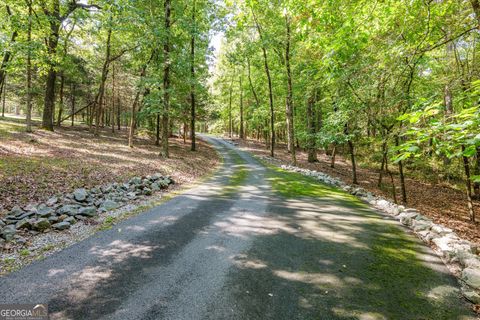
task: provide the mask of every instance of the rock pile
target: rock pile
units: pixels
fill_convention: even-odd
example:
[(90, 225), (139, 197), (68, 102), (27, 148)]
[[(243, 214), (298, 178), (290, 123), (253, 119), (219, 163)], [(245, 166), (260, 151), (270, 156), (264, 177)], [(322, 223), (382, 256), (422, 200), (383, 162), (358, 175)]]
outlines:
[[(375, 195), (362, 188), (348, 185), (341, 180), (331, 177), (324, 173), (296, 167), (289, 165), (281, 165), (281, 168), (288, 171), (299, 173), (303, 175), (313, 177), (326, 184), (341, 188), (346, 192), (356, 196), (378, 209), (392, 216), (402, 224), (410, 228), (422, 240), (436, 249), (437, 253), (443, 257), (445, 262), (451, 265), (454, 269), (458, 270), (458, 275), (462, 288), (462, 292), (465, 297), (473, 303), (480, 304), (480, 259), (479, 255), (480, 251), (477, 246), (469, 241), (461, 239), (452, 229), (433, 223), (431, 219), (421, 214), (415, 209), (411, 208), (407, 208)], [(270, 160), (267, 156), (265, 159)]]
[(30, 204), (23, 208), (17, 206), (11, 209), (3, 219), (0, 219), (0, 243), (6, 241), (10, 241), (16, 237), (17, 232), (21, 230), (33, 234), (50, 230), (64, 230), (69, 228), (79, 220), (83, 220), (95, 217), (100, 213), (116, 209), (128, 202), (143, 196), (150, 196), (155, 192), (168, 187), (175, 182), (169, 177), (165, 177), (160, 174), (143, 177), (135, 177), (124, 183), (112, 183), (90, 189), (80, 188), (71, 193), (61, 196), (55, 196), (49, 199), (44, 203), (36, 205)]

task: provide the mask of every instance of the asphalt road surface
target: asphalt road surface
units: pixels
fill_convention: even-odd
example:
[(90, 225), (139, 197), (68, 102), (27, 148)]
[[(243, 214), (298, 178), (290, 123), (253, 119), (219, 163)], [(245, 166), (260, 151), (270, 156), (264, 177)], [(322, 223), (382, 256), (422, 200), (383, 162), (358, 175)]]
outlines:
[(220, 139), (204, 137), (214, 145), (224, 158), (224, 164), (212, 178), (155, 208), (124, 221), (83, 241), (0, 279), (0, 303), (48, 303), (51, 319), (360, 319), (475, 319), (469, 304), (461, 298), (457, 282), (434, 254), (392, 220), (326, 186), (318, 185), (318, 192), (313, 190), (312, 182), (299, 176), (287, 176), (263, 165), (251, 156)]

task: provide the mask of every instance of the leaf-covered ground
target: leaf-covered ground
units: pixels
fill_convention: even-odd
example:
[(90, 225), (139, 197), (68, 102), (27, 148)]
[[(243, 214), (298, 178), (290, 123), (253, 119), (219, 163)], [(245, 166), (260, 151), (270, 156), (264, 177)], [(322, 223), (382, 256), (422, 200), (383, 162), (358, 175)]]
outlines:
[[(461, 191), (445, 185), (441, 185), (426, 181), (421, 181), (409, 178), (407, 173), (406, 183), (408, 206), (416, 208), (425, 215), (430, 217), (435, 222), (449, 227), (455, 230), (461, 237), (480, 244), (480, 225), (469, 222), (465, 193)], [(321, 153), (318, 154), (319, 163), (308, 163), (306, 153), (298, 149), (297, 154), (297, 166), (305, 168), (324, 172), (334, 177), (339, 178), (348, 183), (352, 181), (351, 174), (351, 164), (341, 157), (337, 155), (335, 168), (330, 168), (330, 157)], [(377, 184), (379, 171), (375, 169), (357, 166), (358, 181), (360, 186), (381, 196), (392, 199), (390, 177), (384, 177), (382, 188), (378, 188)], [(245, 141), (235, 140), (241, 147), (256, 154), (267, 156), (269, 155), (269, 150), (265, 148), (265, 144), (252, 140)], [(287, 163), (290, 161), (290, 156), (283, 145), (278, 145), (276, 151), (276, 158)], [(400, 196), (399, 180), (397, 175), (393, 177), (397, 188), (397, 197)], [(475, 200), (475, 211), (480, 218), (480, 202)]]
[(219, 160), (215, 151), (202, 141), (198, 141), (199, 147), (197, 152), (189, 152), (189, 144), (183, 144), (183, 140), (174, 138), (170, 139), (171, 155), (169, 159), (159, 158), (159, 147), (155, 146), (149, 138), (137, 138), (135, 148), (131, 149), (127, 145), (126, 132), (125, 128), (113, 135), (109, 129), (103, 130), (100, 137), (94, 138), (87, 128), (78, 126), (57, 128), (54, 133), (36, 129), (32, 134), (23, 133), (23, 125), (19, 120), (10, 118), (0, 118), (0, 214), (15, 205), (24, 205), (31, 202), (43, 201), (54, 194), (68, 192), (83, 186), (90, 187), (111, 182), (123, 182), (134, 176), (148, 175), (157, 172), (172, 176), (177, 183), (189, 182), (215, 168)]

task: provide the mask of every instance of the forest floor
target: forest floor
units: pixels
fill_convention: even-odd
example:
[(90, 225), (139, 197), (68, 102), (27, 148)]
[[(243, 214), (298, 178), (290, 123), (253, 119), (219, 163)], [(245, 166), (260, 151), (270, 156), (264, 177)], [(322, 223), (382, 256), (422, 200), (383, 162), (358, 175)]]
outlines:
[(53, 133), (35, 128), (33, 133), (25, 133), (23, 120), (13, 117), (0, 118), (0, 195), (0, 213), (16, 205), (25, 205), (29, 203), (43, 201), (56, 194), (69, 192), (80, 187), (91, 187), (113, 182), (124, 182), (135, 176), (143, 176), (159, 172), (164, 175), (169, 175), (179, 184), (190, 182), (207, 173), (217, 166), (219, 159), (215, 151), (204, 142), (198, 141), (199, 147), (196, 153), (189, 151), (190, 145), (175, 137), (170, 140), (171, 157), (167, 159), (159, 158), (159, 147), (154, 145), (149, 138), (137, 138), (133, 150), (127, 146), (127, 132), (125, 128), (114, 133), (109, 129), (102, 130), (100, 137), (96, 138), (89, 132), (87, 127), (80, 125), (72, 127), (66, 126), (58, 128)]
[[(455, 230), (460, 237), (471, 241), (480, 244), (480, 225), (471, 223), (468, 219), (468, 212), (465, 193), (446, 185), (440, 185), (432, 182), (409, 178), (407, 171), (406, 176), (407, 206), (418, 209), (421, 213), (429, 217), (436, 223), (441, 224)], [(348, 183), (352, 183), (351, 163), (345, 160), (341, 155), (337, 155), (334, 169), (330, 167), (331, 159), (328, 155), (318, 152), (318, 163), (307, 163), (307, 153), (302, 150), (297, 150), (297, 167), (320, 171), (342, 180)], [(369, 191), (386, 198), (392, 199), (392, 187), (389, 176), (384, 177), (382, 187), (377, 186), (379, 170), (375, 168), (371, 168), (360, 162), (357, 171), (359, 185)], [(235, 139), (241, 148), (258, 155), (269, 156), (270, 152), (263, 143), (253, 140), (242, 141)], [(286, 164), (290, 163), (291, 156), (287, 152), (285, 145), (279, 144), (275, 152), (275, 157)], [(397, 197), (401, 197), (399, 178), (394, 174)], [(474, 201), (475, 212), (480, 213), (480, 201)]]

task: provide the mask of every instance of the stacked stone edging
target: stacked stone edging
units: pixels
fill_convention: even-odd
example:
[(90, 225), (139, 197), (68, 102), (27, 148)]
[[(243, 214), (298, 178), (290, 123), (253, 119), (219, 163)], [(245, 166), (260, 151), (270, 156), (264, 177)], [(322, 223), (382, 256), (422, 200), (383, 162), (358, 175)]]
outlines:
[(150, 196), (155, 192), (167, 188), (174, 183), (173, 178), (156, 173), (145, 177), (135, 177), (124, 183), (111, 183), (89, 189), (79, 188), (68, 194), (52, 197), (44, 203), (36, 204), (30, 204), (22, 208), (17, 206), (11, 209), (4, 218), (0, 219), (0, 249), (2, 244), (13, 240), (17, 243), (21, 244), (27, 240), (18, 234), (33, 235), (43, 232), (47, 232), (53, 229), (60, 231), (68, 229), (79, 220), (84, 220), (98, 216), (98, 214), (116, 209), (131, 201), (143, 196)]

